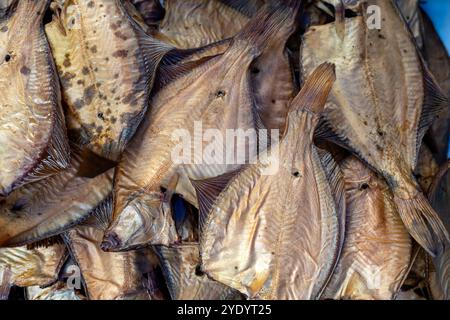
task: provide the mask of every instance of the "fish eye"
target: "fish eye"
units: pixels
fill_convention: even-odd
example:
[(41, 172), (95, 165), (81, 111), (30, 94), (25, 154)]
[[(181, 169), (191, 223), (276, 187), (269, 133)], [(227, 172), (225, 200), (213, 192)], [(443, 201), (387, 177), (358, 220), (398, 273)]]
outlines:
[(6, 54), (4, 60), (5, 58), (5, 62), (9, 62), (11, 59), (11, 55), (10, 54)]
[(369, 188), (369, 185), (367, 183), (363, 183), (360, 187), (361, 190), (365, 190)]
[(203, 276), (204, 274), (205, 273), (201, 270), (201, 266), (199, 265), (197, 265), (195, 269), (195, 275), (199, 276)]
[(216, 97), (220, 98), (225, 96), (226, 94), (226, 92), (222, 90), (219, 90), (218, 92), (217, 90)]
[(295, 177), (300, 177), (300, 172), (299, 171), (295, 171), (291, 174)]

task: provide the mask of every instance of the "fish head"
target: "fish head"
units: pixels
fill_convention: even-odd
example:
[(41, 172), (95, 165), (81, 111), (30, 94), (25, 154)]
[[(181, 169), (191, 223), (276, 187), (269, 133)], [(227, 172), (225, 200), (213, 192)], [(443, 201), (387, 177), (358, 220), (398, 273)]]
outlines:
[(133, 197), (120, 213), (116, 217), (106, 232), (101, 246), (104, 251), (121, 251), (148, 245), (154, 245), (158, 244), (167, 245), (170, 243), (177, 242), (178, 238), (171, 210), (170, 202), (166, 201), (161, 192), (153, 192), (149, 193), (143, 193)]

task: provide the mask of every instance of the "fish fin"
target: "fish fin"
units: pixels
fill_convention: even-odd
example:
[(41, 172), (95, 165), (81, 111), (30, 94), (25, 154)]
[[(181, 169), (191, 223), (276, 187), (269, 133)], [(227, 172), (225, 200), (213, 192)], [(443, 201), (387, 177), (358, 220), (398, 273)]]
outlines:
[(182, 254), (183, 248), (188, 248), (191, 246), (184, 246), (186, 247), (178, 246), (169, 247), (165, 246), (154, 246), (155, 252), (158, 257), (160, 264), (162, 272), (166, 281), (167, 288), (172, 299), (176, 299), (180, 290), (184, 287), (183, 284), (183, 280), (186, 276), (183, 271), (185, 271), (182, 269), (190, 267), (182, 263)]
[(178, 63), (174, 63), (171, 61), (175, 55), (175, 58), (180, 50), (173, 50), (167, 54), (157, 72), (155, 79), (155, 90), (158, 90), (166, 85), (187, 74), (194, 69), (200, 66), (211, 59), (219, 55), (214, 55), (202, 57), (198, 59), (190, 61)]
[(344, 245), (345, 235), (346, 204), (345, 199), (345, 188), (343, 175), (338, 164), (330, 153), (324, 150), (317, 148), (321, 163), (323, 168), (333, 196), (336, 208), (338, 228), (336, 251), (333, 257), (333, 263), (328, 271), (328, 275), (323, 282), (320, 287), (314, 287), (312, 298), (320, 299), (332, 277), (335, 269), (339, 261), (342, 251)]
[(199, 207), (199, 232), (201, 236), (201, 234), (205, 226), (205, 223), (210, 212), (216, 200), (219, 195), (225, 188), (229, 183), (242, 169), (237, 170), (223, 174), (219, 176), (202, 180), (191, 180), (192, 185), (193, 185), (197, 195)]
[(336, 32), (338, 36), (341, 40), (344, 40), (345, 34), (345, 7), (342, 1), (343, 0), (336, 0), (335, 11), (335, 24)]
[(260, 7), (256, 1), (242, 0), (219, 0), (219, 1), (227, 6), (232, 8), (237, 11), (248, 17), (252, 17), (253, 16), (257, 13), (260, 8)]
[(416, 154), (418, 154), (419, 150), (423, 137), (430, 126), (442, 110), (446, 108), (450, 108), (450, 102), (437, 83), (433, 76), (422, 63), (424, 70), (424, 77), (425, 95), (421, 113), (417, 132), (416, 147)]
[(450, 159), (446, 159), (448, 160), (442, 165), (441, 166), (438, 171), (434, 177), (430, 187), (429, 189), (428, 198), (429, 199), (431, 204), (436, 200), (438, 188), (442, 180), (450, 169)]
[(116, 166), (117, 162), (110, 160), (99, 155), (86, 148), (81, 151), (81, 162), (77, 172), (77, 176), (82, 177), (93, 178), (103, 173)]
[(266, 3), (242, 29), (234, 38), (234, 41), (248, 43), (255, 49), (254, 52), (255, 56), (259, 55), (261, 50), (273, 39), (278, 36), (277, 30), (284, 28), (289, 25), (291, 25), (293, 30), (301, 3), (299, 0), (288, 0), (282, 1), (278, 0)]
[(415, 197), (408, 199), (404, 199), (396, 195), (394, 190), (394, 200), (398, 208), (399, 214), (405, 226), (413, 238), (433, 257), (442, 253), (444, 245), (450, 241), (449, 235), (442, 221), (423, 194), (419, 191)]
[(62, 244), (64, 243), (63, 240), (60, 235), (56, 235), (28, 244), (27, 245), (27, 250), (31, 250), (39, 248), (46, 248), (52, 246), (56, 244)]
[(307, 79), (299, 93), (291, 102), (291, 111), (297, 109), (305, 109), (317, 114), (321, 113), (327, 100), (330, 91), (336, 78), (335, 71), (335, 65), (331, 63), (325, 62), (316, 68)]
[(9, 295), (12, 284), (11, 281), (12, 276), (12, 272), (9, 266), (7, 265), (2, 271), (0, 279), (0, 300), (8, 300)]
[(92, 226), (99, 229), (106, 231), (108, 228), (112, 220), (113, 202), (113, 193), (110, 193), (92, 212), (90, 217), (86, 220), (81, 223), (80, 225), (88, 226)]

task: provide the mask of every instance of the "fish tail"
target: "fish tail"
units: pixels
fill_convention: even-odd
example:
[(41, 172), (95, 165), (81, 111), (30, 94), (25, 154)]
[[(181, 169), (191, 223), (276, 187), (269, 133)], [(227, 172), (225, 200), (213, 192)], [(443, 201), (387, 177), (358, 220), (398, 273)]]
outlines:
[(288, 0), (284, 1), (272, 1), (260, 9), (255, 15), (234, 38), (237, 42), (239, 40), (250, 43), (255, 48), (261, 50), (274, 39), (276, 39), (279, 35), (279, 30), (283, 30), (287, 27), (293, 30), (294, 29), (301, 2), (300, 0)]
[(334, 82), (336, 80), (335, 69), (335, 65), (331, 63), (325, 62), (316, 68), (307, 79), (298, 95), (293, 100), (291, 104), (291, 109), (306, 109), (314, 113), (320, 113), (323, 109)]
[(401, 219), (411, 235), (428, 253), (434, 257), (442, 253), (445, 245), (450, 241), (448, 232), (439, 216), (431, 206), (423, 193), (419, 192), (415, 197), (407, 199), (398, 196), (394, 190), (394, 200), (397, 206)]
[(1, 270), (0, 271), (0, 300), (6, 300), (8, 299), (11, 286), (11, 281), (12, 273), (8, 265), (5, 269)]

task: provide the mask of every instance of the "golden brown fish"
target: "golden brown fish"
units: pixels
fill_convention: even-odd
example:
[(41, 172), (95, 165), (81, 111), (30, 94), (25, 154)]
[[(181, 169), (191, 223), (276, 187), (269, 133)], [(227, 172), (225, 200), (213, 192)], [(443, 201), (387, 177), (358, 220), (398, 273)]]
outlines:
[(239, 32), (245, 25), (249, 21), (249, 17), (219, 0), (212, 0), (208, 1), (200, 0), (169, 0), (165, 1), (166, 14), (159, 26), (158, 32), (154, 33), (155, 38), (168, 43), (178, 48), (184, 49), (201, 47), (233, 36)]
[[(200, 245), (202, 264), (207, 275), (216, 280), (238, 290), (250, 298), (273, 299), (314, 299), (319, 297), (333, 269), (339, 254), (341, 243), (341, 229), (346, 207), (337, 205), (332, 194), (332, 188), (326, 173), (328, 170), (323, 167), (317, 150), (312, 141), (314, 130), (335, 78), (333, 65), (325, 63), (317, 68), (308, 79), (301, 91), (292, 102), (288, 117), (285, 135), (280, 142), (278, 153), (278, 170), (266, 175), (263, 171), (268, 164), (251, 164), (238, 173), (214, 202), (204, 222)], [(199, 201), (204, 201), (208, 197), (199, 191)], [(338, 198), (343, 197), (343, 188), (337, 191)]]
[(60, 233), (87, 218), (89, 214), (112, 190), (112, 170), (93, 179), (78, 177), (77, 172), (81, 161), (78, 150), (73, 149), (70, 166), (63, 171), (44, 180), (28, 184), (10, 194), (8, 198), (0, 201), (0, 246), (14, 246), (31, 243)]
[(323, 298), (338, 299), (392, 299), (394, 294), (398, 291), (409, 269), (412, 245), (411, 239), (400, 218), (392, 200), (392, 196), (386, 183), (354, 156), (348, 158), (340, 165), (345, 181), (346, 208), (345, 239), (340, 259), (324, 294)]
[(0, 99), (0, 198), (6, 196), (12, 191), (24, 184), (45, 178), (63, 169), (68, 165), (69, 151), (65, 130), (65, 125), (61, 107), (58, 82), (51, 54), (43, 28), (42, 20), (49, 1), (45, 0), (40, 1), (25, 0), (14, 2), (8, 13), (0, 22), (0, 90), (1, 94)]
[[(67, 257), (67, 251), (63, 243), (56, 243), (47, 247), (40, 247), (32, 249), (27, 249), (27, 247), (3, 248), (0, 249), (0, 274), (4, 275), (9, 273), (8, 279), (2, 279), (0, 275), (0, 287), (7, 288), (13, 285), (22, 287), (33, 286), (46, 286), (51, 284), (58, 279), (58, 274), (63, 265)], [(3, 294), (8, 293), (4, 289)], [(0, 296), (2, 293), (0, 288), (0, 290)]]
[(410, 233), (419, 244), (432, 254), (437, 254), (448, 240), (448, 233), (443, 226), (442, 222), (421, 191), (412, 173), (416, 163), (422, 138), (437, 112), (448, 103), (424, 65), (409, 32), (391, 0), (367, 1), (368, 5), (376, 3), (382, 12), (381, 30), (370, 28), (366, 22), (366, 16), (362, 16), (346, 19), (345, 36), (343, 41), (338, 37), (333, 23), (312, 28), (305, 34), (302, 46), (302, 63), (304, 75), (308, 75), (318, 64), (328, 61), (336, 63), (337, 79), (324, 113), (324, 124), (318, 132), (345, 145), (385, 178), (394, 195), (394, 199), (401, 218)]
[(194, 243), (185, 243), (171, 247), (161, 246), (154, 247), (159, 257), (163, 273), (166, 280), (172, 300), (236, 300), (240, 298), (239, 292), (208, 278), (205, 274), (200, 271), (200, 261), (198, 244)]
[[(114, 220), (105, 237), (105, 248), (117, 250), (148, 243), (165, 245), (176, 242), (168, 233), (171, 229), (170, 197), (161, 193), (160, 187), (168, 188), (170, 192), (180, 193), (190, 203), (196, 204), (195, 191), (189, 179), (203, 179), (216, 176), (233, 171), (249, 160), (256, 147), (256, 139), (236, 139), (231, 142), (235, 149), (242, 153), (242, 163), (238, 162), (235, 154), (231, 154), (233, 162), (222, 159), (210, 161), (204, 160), (201, 153), (195, 152), (187, 160), (179, 161), (174, 158), (180, 143), (180, 138), (194, 139), (198, 131), (203, 136), (208, 128), (226, 137), (228, 129), (253, 130), (254, 133), (259, 127), (255, 115), (257, 108), (255, 104), (254, 94), (250, 84), (252, 63), (272, 42), (277, 41), (278, 34), (286, 35), (286, 31), (281, 26), (287, 24), (292, 25), (299, 3), (294, 0), (281, 5), (275, 3), (259, 12), (233, 40), (231, 44), (223, 54), (207, 58), (194, 68), (164, 86), (164, 90), (159, 90), (151, 100), (151, 109), (122, 158), (115, 179), (115, 195)], [(202, 149), (210, 145), (212, 141), (203, 141), (199, 144)], [(184, 131), (177, 139), (173, 133)], [(225, 147), (218, 142), (214, 142), (220, 149)]]
[(150, 297), (145, 286), (145, 280), (144, 275), (154, 268), (151, 259), (152, 252), (149, 248), (124, 252), (115, 252), (113, 253), (101, 251), (100, 244), (103, 237), (104, 231), (109, 222), (111, 214), (111, 208), (105, 208), (101, 207), (96, 209), (92, 215), (86, 222), (75, 227), (67, 231), (64, 236), (66, 244), (68, 245), (70, 253), (76, 263), (79, 267), (84, 281), (87, 295), (90, 300), (101, 300), (105, 299), (114, 300), (149, 300)]
[(164, 55), (171, 47), (155, 40), (146, 34), (128, 14), (121, 0), (112, 0), (80, 1), (65, 1), (60, 7), (56, 7), (53, 21), (45, 27), (55, 59), (62, 86), (63, 99), (67, 106), (68, 127), (75, 137), (93, 153), (109, 160), (116, 161), (133, 135), (146, 110), (156, 68)]

